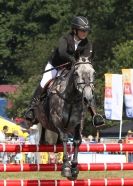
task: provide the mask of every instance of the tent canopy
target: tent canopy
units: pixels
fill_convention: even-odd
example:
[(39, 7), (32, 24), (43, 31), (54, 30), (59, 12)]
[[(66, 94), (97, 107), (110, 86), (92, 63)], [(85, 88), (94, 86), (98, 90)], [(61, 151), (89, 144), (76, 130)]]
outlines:
[(21, 128), (21, 126), (20, 126), (15, 123), (13, 123), (13, 122), (2, 117), (0, 117), (0, 130), (3, 130), (3, 126), (6, 126), (4, 125), (8, 126), (8, 132), (6, 133), (14, 133), (16, 130), (18, 132), (18, 136), (25, 137), (29, 136), (28, 135), (28, 133), (27, 132), (23, 132)]
[[(103, 137), (119, 137), (120, 126), (118, 123), (117, 125), (104, 129), (100, 131), (100, 136)], [(129, 130), (133, 131), (133, 122), (131, 121), (127, 122), (129, 123), (123, 123), (122, 126), (122, 137), (125, 137), (127, 134)]]

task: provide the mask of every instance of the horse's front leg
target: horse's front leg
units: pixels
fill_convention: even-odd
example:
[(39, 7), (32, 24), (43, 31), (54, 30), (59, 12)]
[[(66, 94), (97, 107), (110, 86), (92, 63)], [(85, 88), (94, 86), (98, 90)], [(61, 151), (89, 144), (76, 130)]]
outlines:
[(77, 168), (78, 162), (78, 157), (79, 147), (82, 141), (81, 135), (81, 131), (80, 124), (76, 127), (75, 131), (74, 140), (73, 141), (74, 151), (73, 158), (71, 162), (71, 170), (72, 178), (75, 179), (77, 178), (79, 171), (78, 166)]
[(63, 163), (62, 168), (61, 175), (68, 178), (72, 176), (71, 173), (71, 166), (69, 161), (69, 157), (68, 154), (67, 149), (68, 135), (64, 133), (62, 133), (63, 148), (63, 153), (64, 151), (63, 156)]

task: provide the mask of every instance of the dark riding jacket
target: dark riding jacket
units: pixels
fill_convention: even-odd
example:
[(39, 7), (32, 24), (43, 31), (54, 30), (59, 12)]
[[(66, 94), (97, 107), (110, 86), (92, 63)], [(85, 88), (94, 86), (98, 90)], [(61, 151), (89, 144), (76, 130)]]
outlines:
[(56, 67), (60, 65), (64, 64), (68, 62), (74, 63), (78, 60), (80, 56), (89, 57), (91, 60), (92, 54), (92, 45), (90, 41), (86, 38), (82, 40), (81, 41), (78, 45), (77, 49), (75, 51), (75, 47), (74, 34), (72, 33), (70, 33), (65, 36), (64, 36), (59, 39), (59, 43), (58, 48), (55, 49), (51, 56), (50, 61), (53, 66)]

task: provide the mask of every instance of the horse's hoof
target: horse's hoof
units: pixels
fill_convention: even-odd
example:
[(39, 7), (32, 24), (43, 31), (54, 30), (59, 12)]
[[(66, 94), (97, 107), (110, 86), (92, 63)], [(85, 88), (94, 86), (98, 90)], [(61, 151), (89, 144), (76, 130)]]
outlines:
[(75, 168), (71, 168), (71, 171), (72, 177), (74, 180), (77, 179), (79, 173), (79, 169), (77, 167)]
[(77, 179), (79, 173), (79, 169), (77, 167), (75, 168), (71, 168), (71, 176), (67, 176), (67, 179), (72, 181)]
[(61, 175), (64, 177), (68, 177), (66, 178), (72, 177), (71, 170), (69, 167), (65, 167), (67, 168), (63, 168), (62, 172), (61, 170)]

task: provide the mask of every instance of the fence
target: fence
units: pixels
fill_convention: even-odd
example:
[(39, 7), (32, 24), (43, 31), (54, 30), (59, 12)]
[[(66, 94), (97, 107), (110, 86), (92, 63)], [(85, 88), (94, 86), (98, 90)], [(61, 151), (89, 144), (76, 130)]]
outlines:
[[(133, 186), (133, 178), (123, 178), (109, 179), (103, 178), (105, 179), (99, 179), (77, 180), (73, 181), (65, 180), (0, 180), (0, 186), (82, 186)], [(39, 171), (60, 171), (61, 169), (61, 165), (55, 164), (45, 164), (47, 165), (41, 164), (1, 164), (0, 167), (0, 171), (3, 172), (8, 172)], [(60, 145), (12, 145), (6, 144), (8, 145), (0, 145), (0, 152), (62, 152), (64, 148)], [(82, 144), (79, 149), (80, 152), (119, 152), (125, 152), (127, 151), (132, 152), (133, 150), (133, 144)], [(106, 171), (117, 170), (133, 170), (133, 163), (92, 163), (88, 164), (79, 164), (78, 166), (80, 171), (101, 171), (108, 170)], [(68, 145), (69, 152), (73, 152), (73, 148), (72, 145)]]

